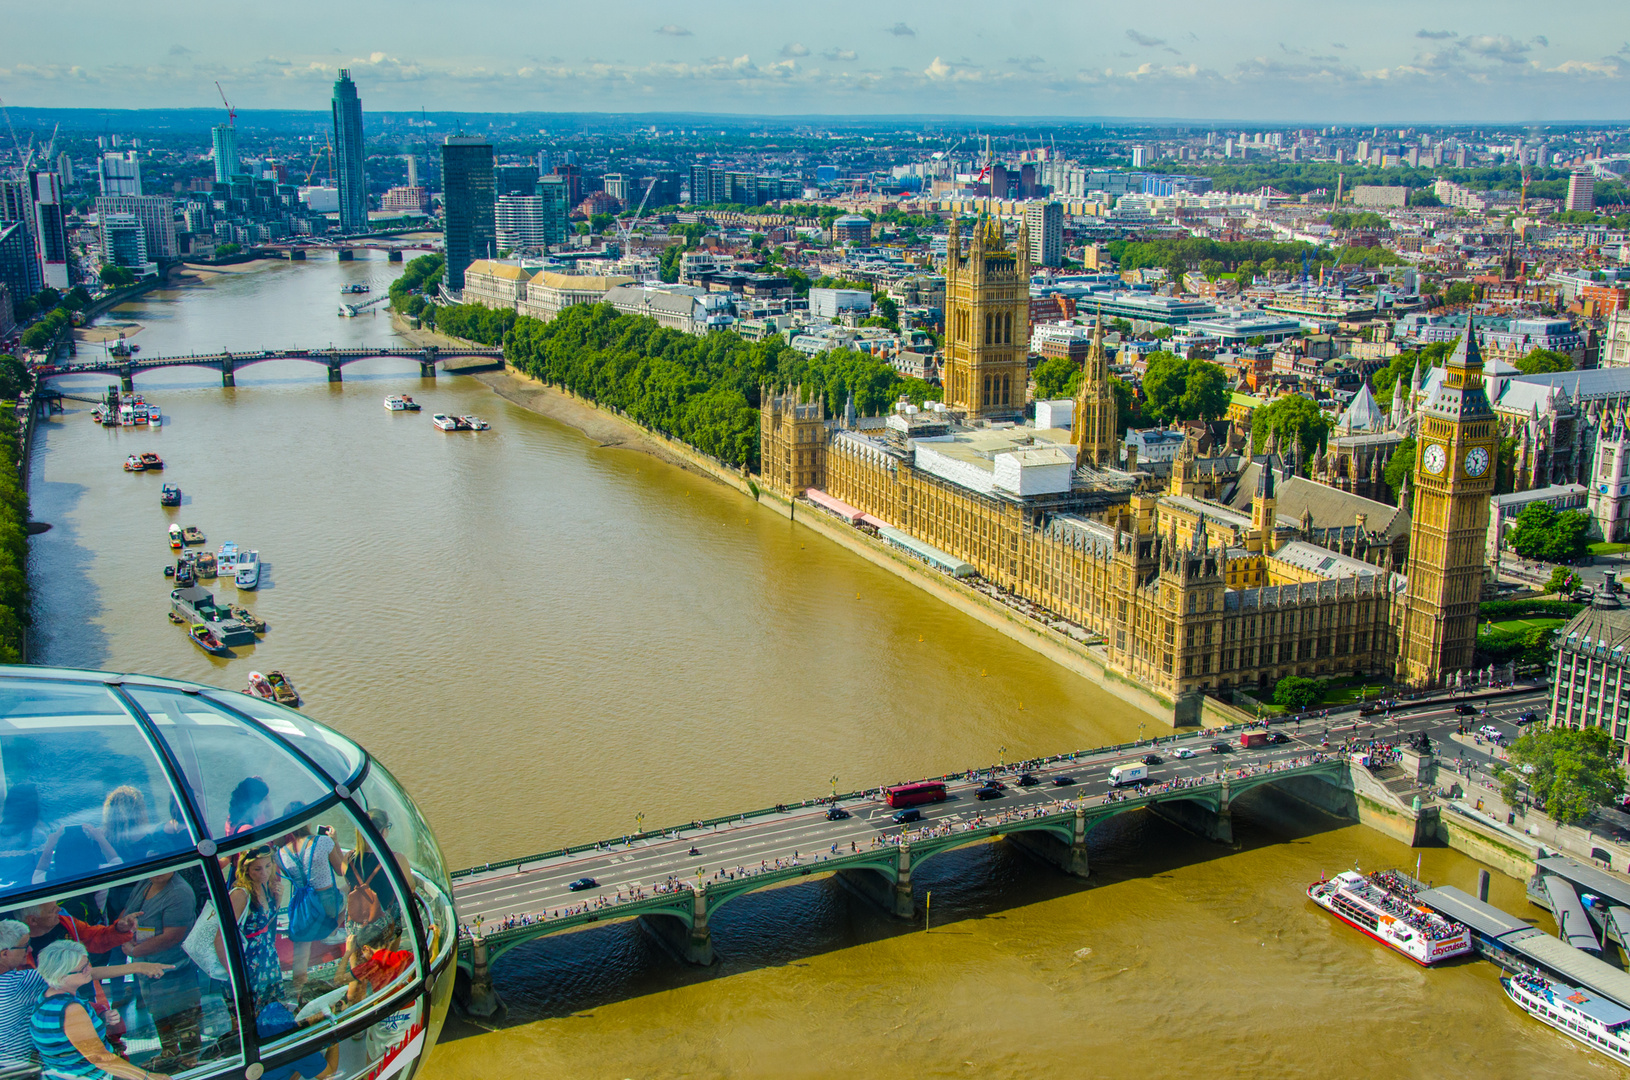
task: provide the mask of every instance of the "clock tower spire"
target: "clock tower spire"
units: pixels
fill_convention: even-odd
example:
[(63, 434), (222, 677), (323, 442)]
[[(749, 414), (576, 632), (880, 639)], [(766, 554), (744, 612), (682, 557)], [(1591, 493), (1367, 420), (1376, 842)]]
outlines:
[(1467, 332), (1446, 364), (1443, 376), (1419, 415), (1407, 584), (1400, 638), (1400, 676), (1411, 685), (1430, 685), (1448, 673), (1472, 667), (1484, 571), (1484, 549), (1495, 482), (1497, 439), (1496, 419), (1485, 391), (1480, 349), (1468, 320)]

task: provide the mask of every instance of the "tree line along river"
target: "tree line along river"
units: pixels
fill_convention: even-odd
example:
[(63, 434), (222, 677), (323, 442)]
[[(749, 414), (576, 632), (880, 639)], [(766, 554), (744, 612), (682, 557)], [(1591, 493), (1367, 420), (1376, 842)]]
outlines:
[[(636, 452), (607, 447), (500, 398), (473, 377), (420, 378), (411, 360), (350, 364), (338, 386), (305, 361), (268, 362), (239, 370), (234, 391), (204, 368), (139, 375), (136, 387), (165, 411), (162, 429), (100, 429), (80, 402), (42, 428), (31, 467), (33, 516), (53, 527), (31, 541), (35, 663), (150, 672), (240, 689), (250, 668), (287, 670), (317, 716), (367, 745), (418, 798), (456, 867), (840, 790), (1133, 739), (1155, 724), (1126, 704), (896, 578), (711, 481)], [(705, 972), (679, 968), (634, 925), (607, 927), (511, 952), (495, 973), (511, 1022), (491, 1033), (450, 1024), (430, 1076), (832, 1076), (888, 1068), (918, 1076), (1008, 1075), (1033, 1069), (1284, 1076), (1356, 1067), (1402, 1076), (1605, 1075), (1612, 1068), (1509, 1007), (1488, 964), (1422, 972), (1318, 912), (1302, 892), (1322, 871), (1414, 863), (1404, 846), (1265, 792), (1235, 805), (1239, 851), (1216, 847), (1140, 814), (1095, 830), (1088, 888), (996, 842), (927, 863), (917, 886), (933, 890), (934, 930), (897, 925), (828, 880), (743, 897), (712, 921), (720, 963)], [(143, 355), (401, 343), (385, 314), (338, 318), (339, 285), (362, 281), (379, 293), (401, 268), (377, 258), (256, 266), (145, 295), (102, 320), (125, 325)], [(166, 530), (172, 520), (261, 551), (267, 581), (253, 596), (214, 586), (270, 623), (264, 642), (230, 661), (204, 655), (167, 621)], [(1478, 865), (1453, 851), (1424, 851), (1423, 877), (1473, 890)], [(428, 424), (432, 411), (483, 415), (492, 431), (443, 435)], [(1518, 882), (1496, 875), (1493, 902), (1536, 918)], [(163, 476), (123, 473), (124, 456), (147, 449), (164, 456)], [(396, 392), (421, 400), (422, 414), (387, 413), (381, 399)], [(162, 482), (182, 487), (178, 513), (158, 506)], [(63, 390), (94, 395), (107, 378), (73, 379)]]

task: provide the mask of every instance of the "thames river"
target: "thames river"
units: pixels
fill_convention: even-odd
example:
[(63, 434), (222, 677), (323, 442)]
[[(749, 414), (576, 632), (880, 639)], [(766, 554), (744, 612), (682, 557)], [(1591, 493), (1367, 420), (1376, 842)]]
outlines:
[[(284, 669), (305, 695), (308, 712), (365, 744), (414, 793), (455, 867), (841, 790), (1135, 738), (1168, 730), (1089, 683), (717, 483), (633, 451), (606, 447), (506, 401), (472, 377), (419, 378), (416, 363), (379, 359), (349, 366), (338, 386), (316, 364), (281, 360), (239, 369), (233, 391), (205, 368), (140, 375), (136, 387), (165, 412), (162, 429), (100, 429), (82, 402), (44, 425), (32, 464), (32, 515), (53, 527), (31, 541), (35, 663), (155, 673), (242, 689), (248, 670)], [(511, 1018), (501, 1031), (450, 1026), (428, 1072), (434, 1078), (920, 1075), (1005, 1077), (1025, 1073), (1300, 1076), (1358, 1069), (1403, 1077), (1611, 1076), (1619, 1070), (1509, 1006), (1487, 963), (1424, 971), (1332, 920), (1302, 894), (1323, 871), (1421, 864), (1422, 877), (1473, 890), (1479, 864), (1448, 850), (1418, 851), (1263, 792), (1235, 804), (1237, 851), (1209, 844), (1139, 814), (1093, 832), (1091, 885), (1068, 879), (998, 842), (942, 857), (913, 876), (932, 895), (932, 930), (896, 924), (827, 880), (744, 897), (711, 920), (721, 962), (705, 972), (681, 968), (631, 924), (607, 927), (511, 952), (495, 972)], [(377, 258), (273, 265), (147, 295), (102, 320), (130, 324), (143, 355), (399, 343), (385, 315), (338, 318), (339, 285), (363, 280), (379, 293), (401, 267)], [(167, 620), (166, 529), (174, 521), (260, 551), (268, 573), (258, 593), (213, 586), (270, 623), (265, 639), (233, 660), (207, 657)], [(1493, 902), (1550, 928), (1517, 881), (1495, 874)], [(431, 412), (476, 413), (493, 423), (488, 432), (443, 434), (430, 426)], [(165, 458), (163, 476), (122, 472), (125, 456), (150, 449)], [(425, 405), (418, 415), (386, 412), (382, 397), (407, 393)], [(163, 482), (182, 487), (179, 513), (158, 506)], [(82, 378), (62, 389), (94, 396), (108, 380)]]

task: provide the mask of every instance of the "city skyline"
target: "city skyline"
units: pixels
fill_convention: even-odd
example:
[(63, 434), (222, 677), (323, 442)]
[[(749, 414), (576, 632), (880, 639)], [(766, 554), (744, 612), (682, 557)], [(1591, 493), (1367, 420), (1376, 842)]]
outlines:
[(995, 20), (969, 3), (951, 3), (928, 18), (921, 9), (838, 3), (819, 24), (778, 12), (681, 11), (647, 1), (629, 5), (612, 36), (590, 10), (469, 8), (463, 25), (481, 28), (481, 37), (449, 38), (439, 18), (413, 18), (412, 3), (385, 25), (356, 12), (319, 9), (331, 45), (313, 50), (303, 2), (276, 16), (238, 12), (229, 23), (203, 17), (156, 25), (115, 12), (101, 16), (102, 33), (87, 39), (46, 11), (18, 26), (10, 64), (0, 65), (0, 93), (10, 105), (142, 108), (210, 106), (220, 78), (244, 110), (309, 107), (322, 101), (338, 67), (349, 67), (374, 108), (503, 111), (873, 115), (1102, 116), (1269, 122), (1536, 122), (1619, 119), (1630, 74), (1630, 42), (1603, 37), (1604, 3), (1584, 3), (1541, 15), (1510, 5), (1439, 4), (1428, 10), (1392, 1), (1308, 19), (1305, 9), (1279, 0), (1253, 5), (1253, 18), (1194, 3), (1178, 3), (1149, 18), (1095, 5), (1009, 7)]

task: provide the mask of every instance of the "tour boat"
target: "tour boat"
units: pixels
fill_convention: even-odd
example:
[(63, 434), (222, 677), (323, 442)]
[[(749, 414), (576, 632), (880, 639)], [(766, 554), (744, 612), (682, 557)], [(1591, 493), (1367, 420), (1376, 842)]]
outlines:
[(455, 431), (459, 429), (459, 422), (457, 418), (443, 414), (435, 414), (432, 418), (432, 423), (438, 430), (445, 431)]
[(231, 656), (230, 650), (223, 645), (218, 637), (203, 623), (193, 623), (189, 629), (189, 636), (191, 640), (207, 653), (220, 656)]
[(396, 395), (387, 395), (384, 400), (384, 406), (386, 410), (395, 412), (398, 411), (406, 411), (408, 407), (406, 400), (402, 396)]
[(183, 543), (190, 545), (202, 544), (206, 542), (206, 537), (197, 526), (193, 525), (183, 527)]
[(358, 311), (356, 307), (348, 304), (341, 304), (338, 313), (341, 317), (353, 318), (358, 315)]
[(164, 463), (157, 453), (143, 452), (139, 456), (144, 469), (151, 471), (162, 471), (164, 468)]
[(128, 472), (135, 472), (144, 471), (146, 467), (139, 455), (132, 454), (128, 456), (124, 463), (124, 469)]
[(257, 550), (248, 550), (240, 553), (236, 561), (235, 580), (236, 586), (241, 589), (252, 590), (259, 586), (261, 568)]
[(1306, 892), (1312, 901), (1370, 937), (1426, 967), (1473, 950), (1470, 932), (1466, 927), (1443, 917), (1415, 900), (1421, 884), (1397, 871), (1378, 872), (1367, 876), (1354, 869), (1312, 884)]
[(166, 484), (161, 488), (161, 505), (167, 507), (174, 507), (181, 505), (181, 492), (178, 486)]
[(160, 407), (156, 405), (149, 405), (147, 408), (148, 419), (151, 426), (156, 427), (162, 426), (162, 413)]
[(1630, 1065), (1630, 1010), (1593, 992), (1579, 989), (1532, 974), (1519, 974), (1501, 979), (1502, 986), (1513, 1001), (1534, 1017), (1623, 1065)]
[(458, 418), (462, 425), (469, 430), (481, 431), (490, 429), (490, 424), (477, 416), (471, 415), (466, 415)]
[(134, 415), (133, 406), (129, 404), (124, 404), (120, 406), (119, 417), (121, 426), (133, 426), (134, 422)]
[(171, 524), (168, 530), (168, 540), (170, 547), (174, 550), (181, 550), (183, 546), (182, 530), (180, 525), (176, 524)]
[(221, 546), (217, 553), (217, 560), (219, 573), (224, 576), (234, 575), (236, 570), (236, 563), (238, 556), (238, 549), (236, 543), (228, 541)]

